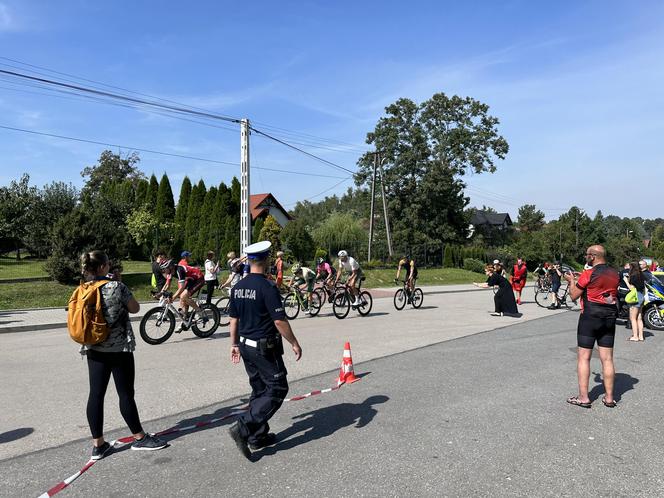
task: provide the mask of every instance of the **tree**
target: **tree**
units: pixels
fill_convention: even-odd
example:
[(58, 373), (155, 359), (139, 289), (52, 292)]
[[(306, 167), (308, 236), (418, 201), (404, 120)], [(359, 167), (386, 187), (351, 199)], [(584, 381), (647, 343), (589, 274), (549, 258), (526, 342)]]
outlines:
[[(331, 255), (343, 249), (353, 253), (358, 257), (356, 252), (362, 247), (366, 240), (366, 231), (359, 220), (350, 213), (333, 212), (317, 227), (314, 229), (312, 234), (317, 246), (327, 249)], [(282, 233), (282, 241), (290, 248), (286, 230), (299, 230), (303, 223), (301, 220), (295, 220), (296, 226), (289, 229), (290, 225), (295, 222), (290, 222), (284, 229)]]
[(453, 248), (450, 244), (446, 244), (444, 250), (443, 263), (443, 267), (447, 268), (451, 268), (454, 267), (453, 256)]
[(174, 241), (173, 246), (171, 249), (171, 254), (178, 254), (183, 250), (185, 241), (186, 220), (190, 196), (191, 196), (192, 186), (189, 179), (186, 175), (182, 182), (180, 190), (179, 199), (176, 207), (174, 223)]
[(159, 183), (157, 194), (155, 212), (155, 217), (161, 221), (173, 221), (175, 216), (175, 207), (173, 195), (170, 183), (167, 175), (164, 173)]
[(11, 181), (9, 187), (0, 187), (0, 239), (2, 252), (16, 250), (16, 260), (20, 259), (21, 250), (28, 231), (32, 209), (38, 198), (38, 189), (29, 185), (29, 175), (24, 173), (18, 181)]
[(211, 250), (214, 246), (214, 239), (210, 230), (210, 226), (211, 218), (216, 200), (218, 189), (212, 185), (205, 195), (199, 217), (199, 231), (196, 246), (191, 249), (196, 260), (200, 261), (204, 261), (207, 251)]
[(154, 213), (156, 208), (158, 194), (159, 188), (159, 184), (154, 174), (152, 174), (149, 181), (149, 185), (146, 194), (146, 198), (145, 202), (150, 210)]
[(259, 233), (258, 240), (261, 241), (266, 240), (271, 242), (271, 255), (275, 258), (277, 251), (281, 250), (281, 241), (280, 236), (283, 229), (272, 215), (268, 215)]
[(156, 240), (155, 233), (159, 230), (160, 226), (159, 220), (151, 213), (147, 206), (143, 205), (129, 214), (126, 221), (127, 229), (129, 233), (138, 246), (149, 245), (152, 241)]
[(142, 205), (146, 202), (147, 192), (149, 185), (149, 181), (142, 179), (137, 182), (136, 189), (135, 200), (137, 208)]
[(135, 151), (124, 158), (108, 149), (102, 152), (96, 165), (85, 167), (81, 173), (82, 177), (87, 178), (82, 193), (83, 197), (94, 196), (104, 184), (128, 180), (136, 187), (140, 180), (145, 178), (145, 175), (139, 170), (137, 165), (140, 161), (139, 156)]
[(298, 220), (295, 220), (288, 223), (281, 232), (281, 239), (294, 256), (300, 261), (307, 261), (314, 257), (315, 244), (311, 236), (302, 222)]
[(206, 188), (202, 178), (192, 189), (191, 195), (189, 201), (185, 226), (185, 231), (184, 248), (191, 252), (195, 249), (197, 245), (203, 204), (206, 193)]
[(264, 225), (264, 220), (261, 218), (259, 218), (254, 221), (252, 229), (252, 243), (258, 242), (260, 240), (260, 234), (262, 229)]
[[(404, 97), (386, 108), (386, 116), (380, 118), (373, 132), (368, 133), (366, 142), (375, 146), (384, 162), (384, 181), (395, 238), (409, 245), (432, 241), (461, 241), (465, 239), (467, 224), (462, 212), (468, 201), (463, 194), (464, 183), (458, 178), (470, 171), (477, 173), (496, 171), (495, 160), (504, 158), (508, 151), (508, 144), (497, 132), (498, 119), (488, 114), (488, 106), (471, 98), (449, 97), (440, 92), (420, 105)], [(370, 185), (374, 163), (374, 154), (367, 153), (358, 160), (359, 170), (355, 177), (356, 185)]]
[(541, 211), (537, 209), (535, 205), (531, 204), (525, 204), (519, 208), (518, 212), (517, 225), (518, 228), (521, 233), (526, 234), (535, 232), (541, 229), (544, 225), (545, 214)]

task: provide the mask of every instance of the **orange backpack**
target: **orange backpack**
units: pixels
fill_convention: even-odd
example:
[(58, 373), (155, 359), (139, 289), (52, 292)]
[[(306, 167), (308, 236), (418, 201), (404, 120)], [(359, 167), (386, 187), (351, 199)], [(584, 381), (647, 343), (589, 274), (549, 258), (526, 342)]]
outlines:
[(85, 345), (93, 345), (104, 341), (108, 337), (109, 329), (103, 314), (100, 287), (109, 281), (107, 280), (97, 280), (83, 283), (75, 289), (68, 303), (68, 315), (67, 324), (70, 336), (75, 342)]

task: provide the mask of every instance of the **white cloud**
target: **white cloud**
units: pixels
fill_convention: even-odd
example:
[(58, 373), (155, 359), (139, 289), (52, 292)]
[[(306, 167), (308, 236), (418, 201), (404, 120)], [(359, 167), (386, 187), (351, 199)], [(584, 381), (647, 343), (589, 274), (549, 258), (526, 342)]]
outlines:
[(7, 31), (11, 30), (14, 26), (13, 18), (9, 11), (8, 7), (4, 4), (0, 2), (0, 32)]

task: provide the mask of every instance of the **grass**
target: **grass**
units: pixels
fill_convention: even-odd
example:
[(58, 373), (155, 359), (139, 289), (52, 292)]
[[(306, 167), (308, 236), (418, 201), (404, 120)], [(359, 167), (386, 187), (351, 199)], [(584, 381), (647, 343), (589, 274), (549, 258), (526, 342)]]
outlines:
[[(47, 282), (37, 281), (0, 284), (0, 310), (21, 309), (49, 307), (65, 307), (75, 287), (74, 285), (64, 285), (53, 282)], [(418, 285), (428, 285), (461, 284), (485, 280), (484, 275), (460, 269), (423, 269), (419, 270)], [(140, 274), (130, 275), (123, 275), (123, 280), (130, 288), (139, 301), (150, 301), (151, 279), (150, 274)], [(393, 268), (383, 270), (369, 270), (365, 272), (367, 277), (365, 285), (369, 287), (387, 287), (392, 286), (396, 272)], [(129, 268), (142, 268), (142, 265), (147, 265), (149, 270), (149, 263), (131, 262), (138, 264)], [(225, 277), (220, 276), (220, 281), (224, 281)], [(124, 265), (127, 272), (128, 265)]]
[[(0, 259), (0, 280), (7, 279), (39, 277), (46, 277), (48, 276), (43, 267), (46, 260), (32, 259), (22, 259), (20, 260), (4, 257)], [(123, 261), (124, 273), (146, 273), (151, 271), (151, 266), (150, 262), (126, 260), (128, 261)]]

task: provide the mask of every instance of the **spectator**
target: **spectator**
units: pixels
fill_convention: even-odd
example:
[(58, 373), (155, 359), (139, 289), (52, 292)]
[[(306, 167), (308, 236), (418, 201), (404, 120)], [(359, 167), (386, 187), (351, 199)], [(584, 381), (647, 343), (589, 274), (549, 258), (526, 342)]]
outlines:
[(561, 281), (562, 273), (560, 269), (560, 265), (557, 260), (549, 269), (549, 278), (551, 282), (551, 301), (552, 303), (549, 307), (549, 309), (559, 309), (561, 306), (559, 299), (558, 292), (561, 285)]
[(647, 263), (645, 260), (641, 260), (640, 259), (639, 264), (644, 280), (646, 284), (650, 283), (652, 280), (656, 278), (651, 272)]
[(581, 273), (577, 283), (572, 272), (565, 273), (565, 278), (569, 284), (570, 297), (575, 300), (582, 296), (582, 307), (577, 329), (578, 354), (577, 358), (578, 394), (567, 399), (567, 403), (585, 408), (592, 408), (588, 390), (590, 371), (590, 361), (595, 342), (597, 342), (602, 369), (605, 392), (602, 402), (607, 407), (612, 408), (617, 405), (613, 395), (615, 372), (613, 360), (617, 298), (617, 289), (620, 278), (618, 271), (608, 266), (605, 259), (605, 249), (599, 245), (592, 245), (586, 251), (586, 262), (593, 267)]
[(512, 287), (516, 295), (516, 304), (521, 306), (521, 297), (522, 291), (526, 284), (527, 278), (527, 270), (525, 262), (520, 256), (513, 268), (512, 279)]
[[(630, 264), (629, 262), (624, 265), (622, 270), (619, 271), (620, 275), (620, 279), (618, 288), (619, 316), (622, 316), (623, 311), (622, 306), (629, 308), (629, 305), (625, 302), (625, 298), (627, 294), (630, 290), (628, 284), (630, 268)], [(625, 322), (626, 329), (633, 329), (629, 317), (629, 309), (627, 312), (627, 318)]]
[[(133, 352), (136, 345), (129, 314), (139, 312), (140, 306), (130, 291), (122, 282), (110, 281), (100, 287), (103, 314), (109, 328), (108, 338), (95, 345), (83, 345), (80, 350), (81, 354), (86, 356), (89, 375), (89, 393), (86, 412), (93, 440), (91, 460), (99, 460), (112, 450), (112, 446), (105, 441), (103, 433), (104, 397), (112, 374), (120, 402), (120, 411), (134, 438), (132, 450), (156, 450), (166, 447), (167, 443), (156, 437), (145, 433), (142, 427), (134, 397), (134, 385), (135, 369)], [(102, 251), (93, 251), (81, 257), (83, 280), (106, 280), (110, 267), (108, 256)]]
[(279, 250), (276, 254), (275, 266), (276, 286), (280, 290), (283, 283), (283, 272), (284, 260), (283, 262), (284, 252)]
[(155, 256), (155, 259), (152, 264), (152, 287), (155, 289), (160, 290), (164, 288), (166, 284), (166, 278), (164, 277), (160, 268), (160, 265), (168, 259), (166, 255), (163, 251), (158, 251)]
[(485, 266), (485, 273), (489, 279), (484, 283), (473, 283), (476, 287), (487, 288), (497, 286), (498, 289), (494, 296), (495, 311), (490, 314), (493, 316), (518, 316), (518, 311), (511, 285), (507, 279), (502, 276), (503, 267), (499, 264)]
[(644, 325), (642, 315), (642, 310), (645, 292), (645, 280), (639, 264), (637, 262), (629, 263), (629, 269), (628, 276), (623, 277), (624, 283), (628, 286), (629, 290), (635, 289), (637, 296), (637, 302), (629, 305), (629, 318), (632, 330), (632, 336), (627, 340), (634, 341), (644, 341)]
[(211, 300), (213, 296), (214, 289), (219, 286), (217, 275), (219, 271), (219, 267), (218, 263), (214, 261), (215, 253), (212, 251), (208, 251), (206, 260), (204, 265), (205, 271), (204, 277), (205, 281), (207, 294), (206, 301), (207, 304), (211, 304)]

